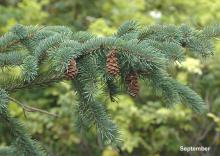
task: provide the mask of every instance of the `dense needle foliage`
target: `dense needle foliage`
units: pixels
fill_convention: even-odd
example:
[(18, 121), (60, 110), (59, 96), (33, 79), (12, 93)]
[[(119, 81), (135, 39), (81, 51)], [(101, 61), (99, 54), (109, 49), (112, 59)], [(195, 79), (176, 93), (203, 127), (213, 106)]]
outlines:
[[(101, 101), (97, 100), (97, 95), (103, 93), (108, 96), (114, 102), (117, 95), (127, 90), (126, 77), (129, 73), (133, 72), (137, 73), (139, 79), (147, 80), (151, 86), (162, 94), (168, 107), (178, 103), (183, 103), (190, 107), (197, 112), (203, 112), (205, 109), (205, 105), (201, 97), (188, 87), (174, 80), (167, 72), (167, 68), (174, 63), (181, 63), (184, 59), (186, 54), (204, 57), (207, 57), (213, 54), (213, 48), (212, 38), (220, 36), (220, 27), (217, 25), (207, 27), (202, 30), (196, 30), (186, 25), (182, 25), (178, 27), (173, 25), (154, 25), (143, 28), (133, 21), (128, 21), (118, 28), (117, 33), (112, 36), (106, 37), (99, 37), (86, 32), (72, 32), (69, 28), (62, 26), (49, 26), (45, 27), (39, 26), (31, 26), (15, 25), (10, 31), (0, 38), (0, 67), (4, 72), (13, 68), (19, 67), (22, 73), (18, 76), (12, 76), (6, 79), (2, 76), (0, 79), (0, 119), (8, 128), (13, 139), (11, 146), (6, 148), (1, 151), (9, 155), (16, 151), (17, 155), (26, 155), (30, 156), (39, 155), (44, 155), (39, 145), (29, 137), (20, 123), (9, 115), (7, 111), (7, 103), (11, 98), (8, 94), (22, 89), (43, 86), (48, 86), (65, 79), (65, 73), (68, 69), (69, 64), (72, 59), (76, 60), (78, 71), (77, 75), (71, 80), (73, 89), (78, 92), (78, 103), (75, 109), (76, 121), (76, 126), (81, 130), (86, 130), (92, 127), (96, 127), (97, 134), (104, 143), (117, 143), (120, 137), (117, 127), (106, 112), (105, 108)], [(106, 69), (106, 58), (108, 54), (113, 48), (116, 52), (120, 68), (120, 74), (116, 76), (109, 74)]]

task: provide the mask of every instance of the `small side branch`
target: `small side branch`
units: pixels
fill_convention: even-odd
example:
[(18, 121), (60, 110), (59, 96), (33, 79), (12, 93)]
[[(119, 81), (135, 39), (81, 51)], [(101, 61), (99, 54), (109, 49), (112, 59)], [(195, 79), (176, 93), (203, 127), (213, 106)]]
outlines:
[(18, 104), (20, 106), (21, 106), (24, 111), (24, 115), (26, 110), (26, 112), (38, 112), (46, 114), (54, 117), (58, 117), (58, 115), (56, 114), (51, 113), (47, 111), (37, 108), (26, 105), (15, 99), (11, 97), (9, 97), (9, 100), (14, 102)]

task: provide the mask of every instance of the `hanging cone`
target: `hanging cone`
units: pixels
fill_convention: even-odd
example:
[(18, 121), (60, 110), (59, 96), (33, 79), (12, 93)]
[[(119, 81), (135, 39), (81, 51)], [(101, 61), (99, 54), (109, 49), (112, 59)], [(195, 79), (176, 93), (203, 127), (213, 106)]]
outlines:
[(120, 70), (119, 64), (118, 61), (116, 54), (116, 49), (112, 49), (107, 56), (106, 65), (107, 72), (111, 75), (115, 76), (119, 74)]
[(70, 80), (74, 78), (78, 72), (77, 66), (76, 65), (76, 61), (73, 59), (72, 59), (69, 64), (68, 67), (68, 68), (65, 73), (65, 75), (66, 79)]
[(128, 89), (128, 93), (132, 96), (134, 97), (138, 95), (139, 91), (138, 76), (138, 74), (134, 72), (129, 73), (126, 77), (126, 81)]

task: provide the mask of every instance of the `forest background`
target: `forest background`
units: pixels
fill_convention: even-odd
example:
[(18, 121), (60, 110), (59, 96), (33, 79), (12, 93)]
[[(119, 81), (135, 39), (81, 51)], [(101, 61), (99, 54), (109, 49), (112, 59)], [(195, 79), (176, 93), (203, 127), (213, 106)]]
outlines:
[[(162, 156), (197, 155), (204, 155), (209, 156), (220, 155), (220, 49), (220, 39), (216, 39), (216, 51), (213, 57), (206, 59), (197, 59), (192, 56), (187, 56), (186, 61), (181, 64), (174, 65), (170, 70), (170, 74), (182, 83), (190, 86), (202, 96), (208, 107), (208, 111), (204, 114), (197, 114), (183, 105), (177, 105), (173, 108), (169, 109), (166, 108), (162, 99), (155, 94), (150, 87), (142, 85), (140, 94), (135, 100), (123, 94), (118, 97), (119, 99), (117, 103), (106, 102), (106, 107), (122, 133), (122, 143), (120, 149), (117, 150), (110, 147), (101, 147), (97, 140), (96, 135), (92, 131), (83, 136), (77, 132), (74, 123), (74, 118), (73, 109), (75, 101), (75, 94), (68, 82), (61, 82), (52, 87), (42, 89), (26, 90), (21, 91), (13, 95), (23, 102), (59, 115), (59, 119), (40, 113), (26, 113), (26, 119), (22, 110), (18, 105), (12, 102), (10, 104), (10, 111), (13, 116), (19, 118), (27, 128), (33, 138), (40, 141), (45, 149), (49, 152), (51, 156), (117, 156)], [(141, 25), (162, 24), (172, 24), (179, 25), (184, 23), (199, 29), (207, 25), (220, 22), (220, 0), (127, 0), (38, 0), (0, 0), (0, 36), (8, 31), (14, 24), (19, 23), (27, 25), (64, 25), (69, 27), (75, 31), (85, 30), (101, 36), (103, 35), (107, 36), (113, 34), (122, 23), (127, 20), (137, 20)], [(211, 152), (207, 153), (202, 152), (186, 153), (178, 151), (180, 146), (202, 146), (211, 146)], [(0, 122), (0, 146), (9, 144), (10, 137)], [(16, 69), (7, 74), (16, 74)], [(101, 94), (100, 99), (106, 99)]]

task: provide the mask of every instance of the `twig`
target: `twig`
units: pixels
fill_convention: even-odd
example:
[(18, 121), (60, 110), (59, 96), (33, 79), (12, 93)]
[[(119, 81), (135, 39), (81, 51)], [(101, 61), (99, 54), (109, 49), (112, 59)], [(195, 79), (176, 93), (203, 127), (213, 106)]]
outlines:
[[(58, 117), (58, 115), (56, 114), (51, 113), (47, 111), (37, 108), (26, 105), (11, 97), (9, 97), (10, 100), (16, 103), (22, 107), (24, 111), (31, 112), (38, 112), (46, 114), (54, 117)], [(25, 112), (24, 113), (25, 115)]]
[(220, 38), (215, 37), (216, 40), (220, 41)]
[(212, 131), (212, 129), (215, 124), (213, 123), (212, 123), (207, 126), (206, 127), (206, 128), (202, 134), (196, 139), (195, 144), (197, 144), (205, 138), (210, 131), (211, 129)]

